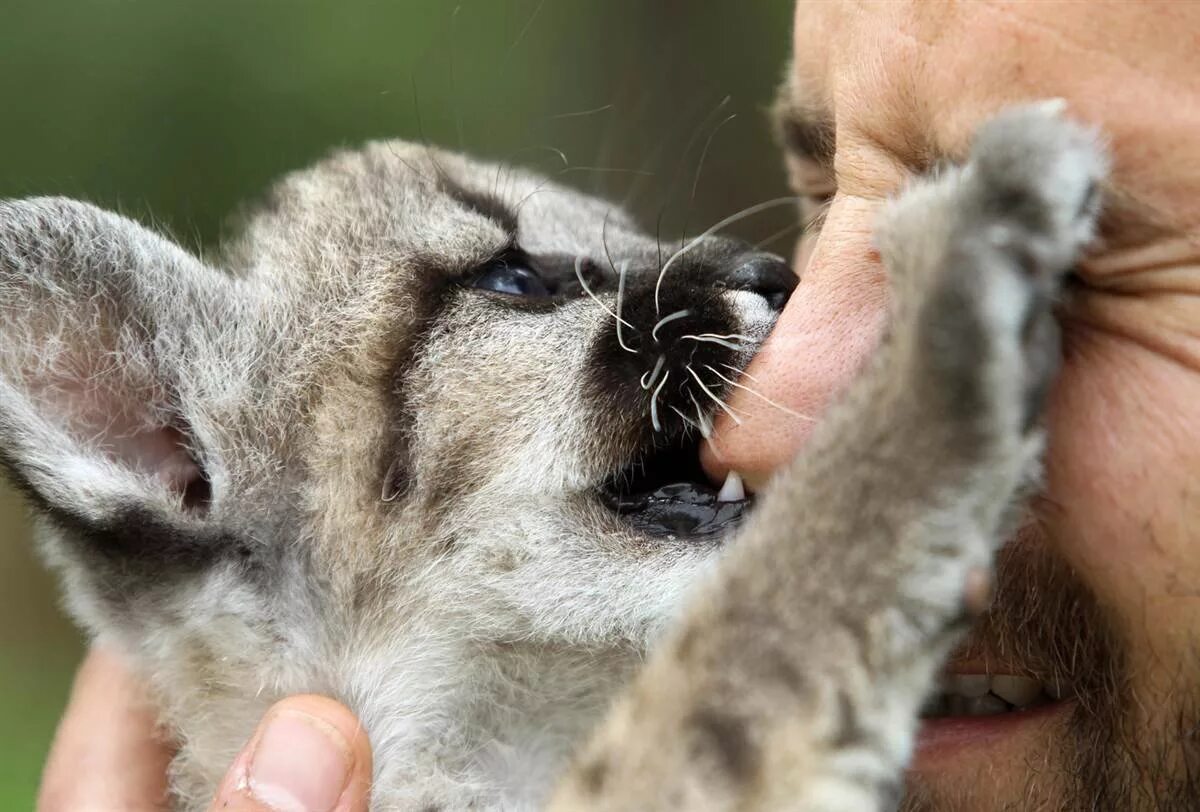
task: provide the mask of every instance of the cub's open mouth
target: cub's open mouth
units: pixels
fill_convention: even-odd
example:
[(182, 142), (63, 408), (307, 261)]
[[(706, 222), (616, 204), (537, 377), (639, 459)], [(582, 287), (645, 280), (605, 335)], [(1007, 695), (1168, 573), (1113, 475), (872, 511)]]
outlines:
[(655, 449), (641, 459), (615, 474), (600, 487), (601, 500), (637, 530), (650, 536), (694, 538), (728, 534), (736, 528), (753, 504), (753, 497), (745, 492), (740, 476), (732, 471), (719, 490), (709, 482), (700, 464), (698, 439), (680, 437), (675, 443)]

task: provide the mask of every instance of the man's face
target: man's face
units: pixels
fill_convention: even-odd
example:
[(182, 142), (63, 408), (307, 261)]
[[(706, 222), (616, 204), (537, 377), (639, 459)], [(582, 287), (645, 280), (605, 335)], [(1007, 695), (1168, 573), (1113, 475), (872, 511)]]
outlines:
[[(1068, 699), (1040, 710), (930, 724), (920, 738), (910, 783), (914, 807), (962, 809), (1085, 809), (1195, 808), (1200, 792), (1200, 4), (1095, 3), (801, 3), (797, 10), (790, 94), (790, 174), (799, 194), (834, 195), (822, 222), (801, 240), (796, 257), (803, 279), (774, 333), (750, 371), (765, 396), (800, 412), (819, 414), (873, 350), (885, 318), (887, 290), (871, 241), (873, 218), (885, 199), (941, 159), (962, 157), (977, 125), (1005, 104), (1056, 97), (1067, 99), (1070, 115), (1099, 126), (1110, 140), (1114, 168), (1100, 240), (1061, 308), (1065, 360), (1046, 418), (1050, 433), (1045, 493), (1032, 504), (1035, 520), (1001, 553), (998, 596), (992, 611), (949, 667), (952, 672), (1026, 675), (1062, 688)], [(704, 461), (714, 477), (733, 467), (759, 483), (801, 446), (811, 426), (743, 393), (731, 405), (751, 415), (741, 426), (723, 424)]]

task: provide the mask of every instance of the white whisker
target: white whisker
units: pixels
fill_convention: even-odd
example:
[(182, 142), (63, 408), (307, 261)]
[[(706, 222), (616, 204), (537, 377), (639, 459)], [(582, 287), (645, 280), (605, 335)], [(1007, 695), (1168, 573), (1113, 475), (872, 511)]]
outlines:
[(727, 404), (726, 404), (709, 389), (692, 367), (689, 364), (686, 368), (704, 392), (738, 425), (742, 425), (742, 421)]
[(659, 329), (666, 324), (670, 322), (690, 315), (690, 310), (684, 309), (673, 313), (661, 319), (656, 323), (651, 332), (652, 339), (657, 341), (657, 334)]
[(683, 246), (670, 257), (662, 267), (655, 286), (654, 296), (656, 315), (659, 311), (660, 288), (667, 271), (675, 260), (704, 240), (716, 232), (740, 220), (774, 207), (787, 203), (796, 203), (800, 198), (796, 196), (789, 196), (771, 200), (749, 207), (722, 220)]
[(693, 420), (685, 415), (681, 410), (672, 405), (668, 405), (668, 408), (677, 414), (687, 425), (697, 429), (697, 430), (701, 430), (701, 426)]
[(592, 166), (586, 166), (576, 165), (569, 168), (569, 172), (575, 172), (584, 171), (596, 173), (602, 173), (625, 174), (649, 176), (653, 177), (654, 173), (649, 171), (622, 167)]
[(805, 227), (805, 223), (797, 221), (792, 223), (776, 232), (757, 242), (754, 247), (756, 250), (761, 249), (773, 243), (782, 237), (798, 230), (803, 230)]
[(696, 409), (701, 435), (708, 441), (712, 436), (711, 425), (706, 419), (702, 408), (692, 392), (688, 389), (688, 394)]
[(586, 116), (606, 111), (614, 108), (616, 104), (610, 103), (605, 105), (585, 110), (565, 113), (553, 115), (548, 117), (549, 120), (558, 120)]
[(702, 334), (698, 334), (698, 337), (705, 338), (716, 338), (730, 340), (738, 340), (749, 343), (761, 343), (752, 337), (741, 334), (726, 334), (704, 333)]
[[(659, 355), (652, 372), (643, 374), (640, 380), (641, 387), (646, 390), (653, 386), (655, 381), (665, 362), (665, 355)], [(647, 374), (650, 377), (647, 379)]]
[[(727, 457), (722, 451), (719, 443), (713, 442), (716, 433), (711, 433), (704, 436), (708, 444), (707, 448), (712, 455), (723, 465), (727, 463)], [(699, 408), (698, 403), (696, 408)]]
[(651, 421), (655, 432), (661, 431), (661, 426), (659, 422), (657, 408), (657, 399), (662, 389), (665, 385), (669, 377), (669, 369), (664, 375), (662, 379), (652, 396), (651, 405)]
[[(620, 324), (623, 324), (631, 329), (636, 331), (636, 327), (624, 320), (597, 297), (589, 287), (584, 279), (582, 272), (582, 265), (584, 257), (581, 255), (575, 259), (575, 273), (582, 288), (587, 295), (618, 322), (618, 330)], [(637, 352), (627, 347), (622, 343), (621, 346), (629, 352), (636, 354)], [(620, 335), (618, 331), (618, 337), (620, 341)]]
[(732, 371), (736, 374), (747, 378), (756, 383), (762, 383), (756, 377), (747, 372), (747, 371), (725, 363), (721, 363), (721, 365)]
[(621, 263), (618, 276), (618, 288), (616, 302), (616, 310), (615, 314), (616, 322), (616, 331), (618, 344), (628, 352), (636, 354), (636, 351), (626, 345), (623, 338), (621, 329), (623, 321), (621, 315), (626, 275), (628, 266), (628, 260)]
[(710, 365), (705, 364), (705, 367), (719, 378), (732, 386), (739, 388), (757, 397), (766, 402), (770, 405), (784, 412), (797, 418), (811, 422), (815, 422), (815, 418), (795, 411), (778, 403), (759, 392), (726, 377)]
[(709, 335), (683, 335), (680, 339), (688, 339), (699, 342), (712, 343), (720, 345), (736, 351), (740, 351), (749, 348), (745, 345), (735, 344), (722, 338)]
[(389, 503), (397, 499), (400, 494), (400, 489), (392, 487), (399, 467), (399, 460), (394, 460), (389, 466), (384, 476), (382, 485), (380, 498), (382, 502)]
[[(691, 194), (685, 214), (684, 225), (682, 233), (687, 234), (687, 220), (695, 201), (697, 191), (706, 158), (715, 137), (723, 126), (737, 117), (736, 113), (730, 115), (717, 124), (710, 132), (700, 156), (694, 176)], [(732, 98), (727, 96), (725, 102)]]

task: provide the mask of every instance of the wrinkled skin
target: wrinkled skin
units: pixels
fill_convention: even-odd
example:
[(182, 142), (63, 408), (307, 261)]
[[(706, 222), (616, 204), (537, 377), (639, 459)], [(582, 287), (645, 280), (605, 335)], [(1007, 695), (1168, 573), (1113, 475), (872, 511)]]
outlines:
[[(1196, 726), (1200, 720), (1200, 469), (1200, 234), (1200, 6), (1186, 3), (1130, 4), (885, 3), (874, 5), (801, 2), (797, 10), (790, 104), (827, 117), (837, 136), (832, 165), (793, 160), (792, 177), (802, 195), (835, 192), (822, 229), (810, 231), (796, 249), (803, 280), (766, 347), (749, 369), (769, 397), (798, 411), (818, 416), (873, 351), (883, 324), (886, 290), (870, 234), (874, 217), (885, 199), (931, 162), (962, 154), (969, 135), (996, 108), (1022, 100), (1062, 97), (1073, 115), (1100, 126), (1110, 139), (1114, 163), (1100, 248), (1078, 269), (1078, 282), (1062, 308), (1064, 367), (1049, 402), (1046, 496), (1035, 501), (1039, 522), (1001, 557), (1000, 597), (961, 662), (1009, 663), (1045, 674), (1066, 674), (1088, 688), (1073, 715), (1044, 718), (988, 742), (971, 742), (949, 753), (918, 750), (911, 804), (954, 809), (1193, 808), (1200, 793)], [(803, 445), (813, 424), (791, 418), (739, 392), (732, 405), (752, 415), (740, 426), (724, 424), (704, 461), (715, 478), (731, 466), (760, 483)]]

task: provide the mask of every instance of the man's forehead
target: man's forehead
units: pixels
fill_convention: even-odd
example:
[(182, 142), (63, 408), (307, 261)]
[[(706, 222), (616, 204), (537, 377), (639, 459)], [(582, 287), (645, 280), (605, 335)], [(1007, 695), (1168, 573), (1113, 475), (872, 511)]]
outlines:
[(1179, 36), (1180, 31), (1200, 32), (1200, 3), (973, 4), (892, 2), (866, 5), (834, 2), (798, 5), (789, 103), (779, 108), (791, 119), (782, 132), (819, 132), (822, 122), (836, 122), (839, 149), (848, 145), (844, 139), (865, 143), (894, 157), (911, 171), (920, 171), (936, 160), (962, 158), (979, 123), (1005, 105), (1061, 96), (1069, 100), (1071, 114), (1101, 126), (1112, 141), (1114, 161), (1111, 219), (1101, 229), (1119, 242), (1137, 242), (1159, 232), (1200, 234), (1200, 165), (1193, 142), (1200, 125), (1200, 54), (1195, 35)]

